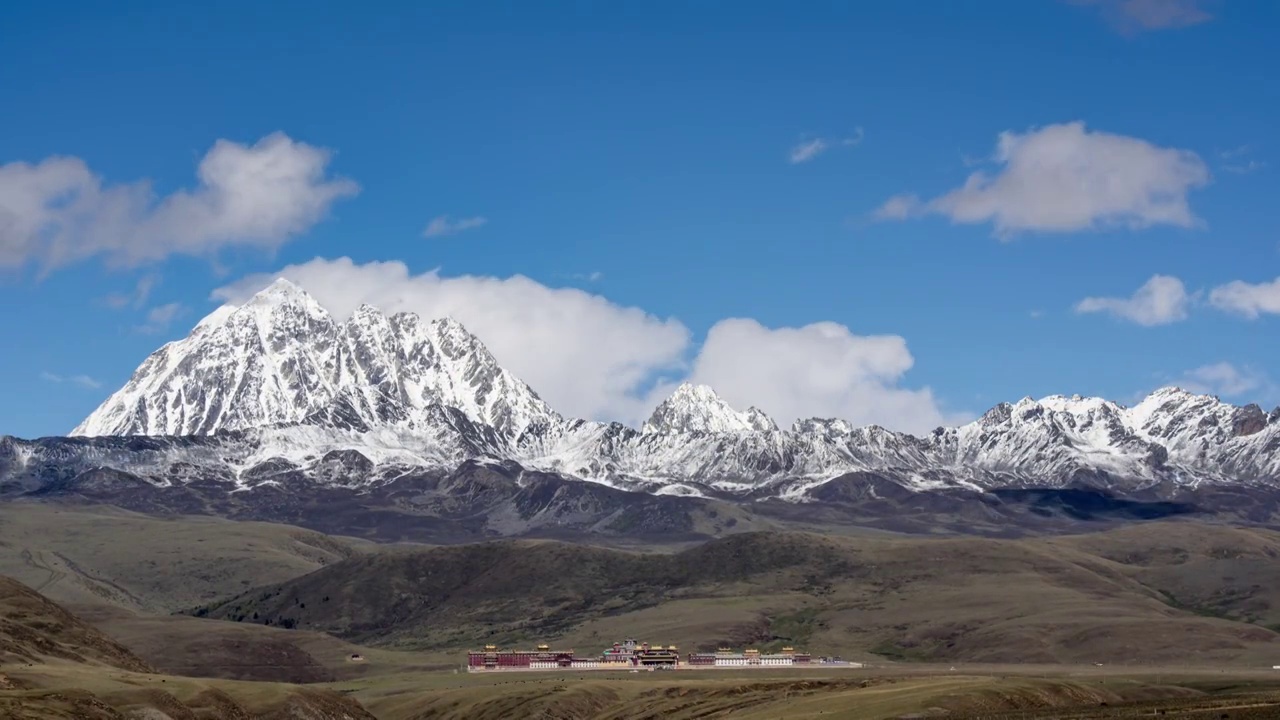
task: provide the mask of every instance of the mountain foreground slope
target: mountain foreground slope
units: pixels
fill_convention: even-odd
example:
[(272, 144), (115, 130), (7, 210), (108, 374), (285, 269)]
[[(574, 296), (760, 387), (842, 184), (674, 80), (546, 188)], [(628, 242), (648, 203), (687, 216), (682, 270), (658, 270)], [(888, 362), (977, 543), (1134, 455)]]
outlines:
[(0, 717), (17, 719), (120, 720), (127, 718), (190, 717), (260, 719), (306, 717), (315, 720), (361, 720), (374, 718), (356, 702), (324, 689), (262, 683), (247, 686), (161, 675), (126, 647), (32, 589), (12, 579), (0, 575)]

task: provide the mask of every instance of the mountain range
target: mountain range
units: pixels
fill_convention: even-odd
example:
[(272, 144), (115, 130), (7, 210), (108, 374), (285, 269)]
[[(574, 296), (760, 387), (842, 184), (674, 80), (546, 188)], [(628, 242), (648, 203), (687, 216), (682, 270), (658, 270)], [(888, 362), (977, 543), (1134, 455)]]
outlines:
[[(574, 515), (591, 527), (627, 508), (663, 507), (664, 498), (773, 509), (785, 517), (823, 517), (833, 505), (882, 502), (895, 497), (918, 505), (928, 494), (966, 503), (1019, 492), (1085, 490), (1121, 500), (1174, 502), (1203, 493), (1268, 493), (1280, 478), (1280, 408), (1269, 413), (1255, 405), (1238, 406), (1171, 387), (1158, 390), (1130, 407), (1099, 398), (1054, 396), (997, 405), (972, 422), (918, 436), (826, 418), (807, 418), (782, 429), (759, 408), (734, 409), (706, 386), (681, 385), (640, 428), (563, 417), (493, 357), (479, 340), (453, 319), (422, 320), (409, 312), (388, 316), (366, 304), (340, 322), (297, 285), (281, 278), (240, 306), (225, 305), (199, 322), (190, 334), (151, 353), (129, 380), (65, 438), (0, 438), (0, 494), (73, 494), (109, 500), (121, 493), (176, 498), (199, 492), (203, 511), (239, 493), (285, 493), (293, 506), (339, 490), (346, 496), (384, 496), (411, 481), (428, 483), (394, 505), (421, 511), (426, 495), (458, 498), (457, 477), (470, 478), (455, 516), (474, 508), (493, 532), (493, 507), (483, 506), (496, 493), (509, 501), (539, 484), (553, 484), (557, 513)], [(505, 525), (512, 533), (528, 530), (526, 522)], [(471, 487), (480, 474), (492, 488)]]

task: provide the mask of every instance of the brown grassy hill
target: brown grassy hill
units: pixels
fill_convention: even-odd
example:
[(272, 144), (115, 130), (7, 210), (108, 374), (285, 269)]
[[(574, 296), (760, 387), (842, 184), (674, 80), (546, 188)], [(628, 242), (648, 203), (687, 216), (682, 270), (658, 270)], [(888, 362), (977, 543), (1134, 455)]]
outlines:
[(1155, 590), (1170, 604), (1204, 616), (1226, 618), (1275, 628), (1280, 627), (1280, 534), (1268, 530), (1210, 525), (1155, 525), (1137, 525), (1108, 533), (1070, 536), (1044, 540), (1050, 546), (1065, 547), (1098, 555), (1119, 564), (1130, 577)]
[(12, 579), (0, 576), (0, 719), (99, 718), (103, 720), (134, 718), (235, 718), (268, 720), (303, 717), (318, 720), (361, 720), (372, 718), (358, 703), (331, 691), (268, 683), (226, 683), (160, 675), (128, 649), (32, 589)]
[(28, 587), (10, 578), (0, 576), (0, 663), (34, 663), (53, 658), (83, 663), (99, 663), (131, 671), (150, 672), (147, 664), (121, 645)]
[[(1239, 560), (1206, 552), (1179, 571), (1126, 562), (1124, 551), (1135, 539), (1123, 531), (1054, 540), (847, 538), (791, 533), (748, 533), (717, 540), (680, 553), (648, 555), (549, 542), (503, 542), (357, 556), (290, 581), (260, 588), (194, 611), (197, 615), (277, 627), (315, 629), (357, 642), (440, 649), (549, 640), (594, 649), (628, 634), (694, 649), (724, 644), (803, 645), (814, 651), (905, 660), (1012, 662), (1143, 662), (1196, 661), (1263, 663), (1280, 654), (1280, 636), (1265, 627), (1207, 614), (1176, 600), (1177, 582), (1195, 585), (1208, 569)], [(1198, 525), (1177, 523), (1145, 526), (1153, 547), (1196, 533)], [(1265, 531), (1219, 529), (1219, 544), (1273, 543), (1277, 536)], [(1280, 584), (1259, 585), (1254, 598), (1280, 597)]]
[(329, 536), (290, 526), (199, 517), (156, 518), (103, 506), (83, 507), (24, 502), (0, 504), (0, 574), (14, 577), (60, 603), (77, 606), (105, 603), (138, 611), (166, 613), (259, 585), (295, 577), (350, 556), (371, 543)]

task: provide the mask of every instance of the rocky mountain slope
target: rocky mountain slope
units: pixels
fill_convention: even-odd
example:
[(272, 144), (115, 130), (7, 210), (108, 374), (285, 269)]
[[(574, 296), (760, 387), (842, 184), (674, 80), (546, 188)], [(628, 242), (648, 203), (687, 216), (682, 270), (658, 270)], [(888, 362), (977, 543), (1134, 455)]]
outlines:
[[(1097, 398), (1055, 396), (1000, 404), (971, 423), (918, 437), (873, 426), (857, 428), (840, 419), (810, 418), (782, 430), (760, 409), (736, 410), (706, 387), (683, 385), (639, 428), (562, 417), (496, 360), (477, 338), (449, 318), (425, 322), (408, 313), (386, 316), (367, 304), (339, 322), (296, 285), (280, 279), (241, 306), (224, 306), (200, 322), (188, 337), (161, 347), (68, 438), (0, 439), (0, 493), (110, 493), (170, 489), (173, 497), (199, 496), (203, 507), (232, 491), (370, 494), (425, 493), (427, 505), (460, 493), (492, 513), (499, 495), (507, 512), (523, 518), (530, 505), (572, 515), (588, 525), (608, 521), (620, 491), (711, 502), (804, 504), (882, 500), (898, 492), (982, 495), (1001, 490), (1090, 488), (1126, 497), (1170, 499), (1207, 489), (1232, 493), (1271, 489), (1280, 476), (1280, 409), (1267, 413), (1255, 405), (1240, 407), (1174, 388), (1160, 389), (1132, 407)], [(487, 482), (510, 485), (477, 487), (475, 478), (486, 467)], [(571, 490), (565, 484), (581, 480), (600, 490)], [(530, 498), (533, 484), (551, 496)]]
[(532, 425), (548, 425), (561, 420), (528, 386), (503, 369), (475, 337), (450, 318), (423, 323), (415, 315), (403, 313), (388, 317), (368, 305), (361, 306), (346, 323), (338, 323), (306, 293), (287, 280), (278, 280), (241, 307), (225, 306), (200, 322), (188, 338), (165, 345), (140, 366), (130, 381), (71, 433), (80, 436), (129, 435), (208, 435), (222, 431), (301, 423), (361, 431), (393, 425), (410, 431), (429, 421), (424, 411), (435, 404), (454, 408), (506, 435), (516, 436)]

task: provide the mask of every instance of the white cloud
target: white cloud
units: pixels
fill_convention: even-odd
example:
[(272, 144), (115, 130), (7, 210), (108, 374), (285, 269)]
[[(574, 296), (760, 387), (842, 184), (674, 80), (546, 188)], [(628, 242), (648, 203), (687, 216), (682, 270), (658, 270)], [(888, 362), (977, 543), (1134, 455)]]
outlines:
[(1219, 157), (1222, 162), (1222, 170), (1237, 174), (1248, 174), (1266, 168), (1268, 163), (1250, 157), (1253, 153), (1253, 148), (1247, 144), (1232, 149), (1220, 152)]
[(40, 374), (42, 380), (59, 384), (71, 384), (90, 389), (96, 389), (101, 387), (102, 383), (95, 379), (86, 375), (81, 374), (77, 375), (65, 376), (45, 371)]
[(891, 197), (887, 200), (873, 213), (873, 217), (878, 220), (904, 220), (921, 211), (922, 204), (919, 198), (913, 194), (902, 194)]
[(1210, 176), (1205, 163), (1192, 151), (1160, 147), (1141, 139), (1088, 130), (1082, 121), (1033, 129), (1021, 134), (1008, 131), (1000, 134), (993, 160), (1001, 166), (994, 176), (982, 171), (971, 174), (962, 186), (924, 203), (909, 195), (895, 196), (874, 213), (879, 219), (900, 219), (923, 213), (942, 214), (955, 223), (993, 223), (997, 236), (1007, 238), (1021, 231), (1066, 232), (1113, 227), (1145, 228), (1156, 225), (1192, 227), (1200, 223), (1188, 206), (1187, 193), (1208, 183)]
[[(526, 277), (443, 276), (437, 270), (415, 275), (401, 262), (376, 262), (359, 265), (347, 258), (319, 259), (284, 268), (279, 275), (295, 281), (338, 317), (347, 317), (360, 303), (369, 303), (388, 313), (411, 311), (426, 319), (453, 316), (479, 337), (503, 365), (515, 372), (560, 412), (582, 417), (636, 420), (646, 411), (641, 394), (652, 373), (681, 368), (689, 341), (689, 330), (677, 320), (660, 319), (634, 307), (623, 307), (577, 288), (550, 288)], [(252, 276), (214, 292), (216, 298), (238, 303), (271, 281), (271, 276)]]
[(755, 404), (784, 426), (798, 418), (817, 416), (844, 418), (857, 425), (878, 424), (895, 429), (924, 433), (941, 425), (965, 421), (967, 417), (944, 415), (929, 389), (907, 390), (896, 385), (915, 362), (903, 338), (895, 335), (857, 336), (844, 326), (829, 321), (796, 328), (768, 328), (751, 319), (726, 319), (713, 326), (694, 361), (689, 380), (714, 387), (729, 403), (741, 409)]
[(1220, 362), (1199, 367), (1186, 373), (1179, 384), (1188, 391), (1225, 397), (1233, 397), (1264, 389), (1272, 385), (1266, 375), (1250, 368), (1238, 368), (1229, 362)]
[(1130, 34), (1145, 30), (1161, 30), (1193, 26), (1212, 20), (1213, 16), (1206, 8), (1209, 3), (1204, 0), (1068, 0), (1074, 4), (1099, 7), (1107, 21), (1119, 32)]
[(857, 127), (852, 135), (832, 140), (820, 137), (802, 141), (790, 149), (788, 157), (790, 164), (798, 164), (810, 161), (834, 147), (851, 147), (859, 145), (864, 137), (863, 128)]
[(148, 181), (108, 185), (77, 157), (50, 157), (36, 164), (14, 162), (0, 166), (0, 267), (16, 268), (33, 262), (46, 270), (99, 255), (113, 265), (131, 266), (177, 254), (207, 257), (230, 245), (273, 249), (323, 219), (334, 200), (355, 194), (358, 189), (353, 181), (325, 177), (330, 153), (275, 132), (250, 146), (219, 139), (197, 165), (198, 187), (156, 198)]
[(1237, 314), (1250, 319), (1255, 319), (1264, 314), (1280, 314), (1280, 276), (1272, 281), (1253, 284), (1238, 280), (1213, 288), (1209, 295), (1210, 304), (1223, 311)]
[(1105, 312), (1140, 325), (1149, 326), (1168, 324), (1186, 319), (1188, 315), (1188, 308), (1193, 298), (1187, 291), (1182, 281), (1172, 276), (1154, 275), (1129, 297), (1089, 297), (1079, 302), (1075, 307), (1077, 313), (1092, 313)]
[(148, 312), (144, 323), (136, 328), (139, 332), (149, 334), (158, 333), (168, 329), (174, 320), (186, 313), (187, 308), (180, 303), (175, 302), (151, 308)]
[(792, 164), (797, 164), (806, 162), (815, 158), (824, 152), (828, 147), (827, 142), (821, 138), (816, 138), (811, 140), (802, 142), (793, 147), (789, 154), (789, 159)]
[(1252, 159), (1248, 159), (1241, 162), (1224, 164), (1222, 169), (1235, 174), (1249, 174), (1262, 169), (1268, 165), (1265, 162)]
[(160, 275), (152, 273), (140, 277), (134, 288), (130, 293), (110, 293), (104, 298), (104, 302), (109, 306), (116, 309), (122, 309), (126, 307), (140, 308), (145, 304), (152, 291), (160, 282)]
[[(913, 362), (901, 337), (860, 337), (831, 322), (799, 328), (766, 329), (749, 320), (726, 320), (714, 325), (696, 356), (690, 332), (679, 320), (658, 318), (638, 308), (620, 306), (602, 297), (576, 288), (551, 288), (525, 277), (442, 276), (437, 270), (414, 275), (400, 262), (356, 264), (347, 257), (333, 260), (318, 258), (277, 273), (298, 283), (336, 316), (345, 317), (365, 301), (387, 312), (412, 311), (425, 318), (453, 316), (479, 337), (501, 363), (526, 381), (556, 409), (568, 415), (637, 424), (648, 415), (669, 386), (658, 379), (709, 381), (734, 404), (760, 406), (785, 422), (799, 416), (834, 415), (858, 422), (873, 422), (898, 429), (927, 430), (946, 420), (928, 390), (905, 390), (896, 385)], [(214, 291), (214, 298), (240, 303), (277, 275), (255, 275)]]
[(480, 216), (451, 220), (448, 215), (441, 215), (432, 219), (422, 233), (424, 237), (440, 237), (454, 234), (481, 227), (488, 223), (487, 218)]

